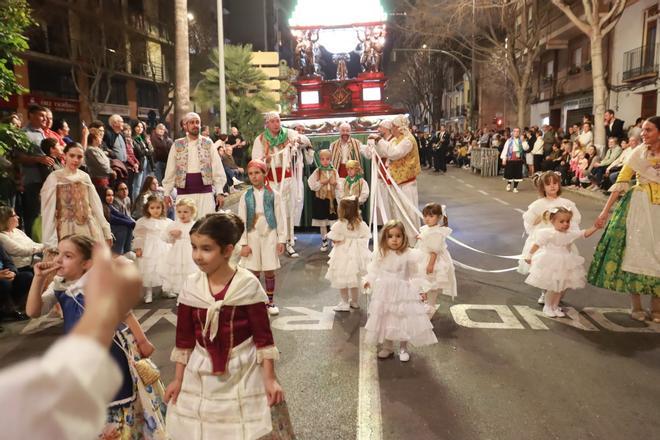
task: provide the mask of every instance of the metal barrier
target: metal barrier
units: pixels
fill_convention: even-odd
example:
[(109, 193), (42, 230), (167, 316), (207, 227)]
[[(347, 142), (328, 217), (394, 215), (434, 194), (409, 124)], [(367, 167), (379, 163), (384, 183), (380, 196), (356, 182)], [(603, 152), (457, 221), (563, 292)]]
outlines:
[(498, 176), (499, 151), (494, 148), (474, 148), (471, 152), (470, 169), (475, 173), (479, 171), (482, 177), (487, 177)]

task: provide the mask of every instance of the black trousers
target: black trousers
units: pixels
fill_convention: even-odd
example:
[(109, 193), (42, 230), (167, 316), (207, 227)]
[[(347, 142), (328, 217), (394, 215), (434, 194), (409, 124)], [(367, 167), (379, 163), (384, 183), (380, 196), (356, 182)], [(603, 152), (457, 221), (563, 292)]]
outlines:
[(433, 154), (434, 170), (437, 171), (441, 171), (446, 172), (447, 170), (446, 164), (447, 148), (445, 147), (440, 147), (440, 148), (433, 150)]
[(12, 280), (0, 280), (0, 311), (5, 312), (20, 311), (24, 310), (27, 296), (34, 275), (31, 268), (20, 268), (16, 274), (15, 278)]

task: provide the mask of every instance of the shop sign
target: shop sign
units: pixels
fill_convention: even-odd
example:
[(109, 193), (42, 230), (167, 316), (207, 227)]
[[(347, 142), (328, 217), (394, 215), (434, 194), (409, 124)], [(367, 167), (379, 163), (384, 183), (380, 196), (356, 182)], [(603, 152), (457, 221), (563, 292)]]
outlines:
[(27, 106), (35, 104), (49, 108), (53, 112), (80, 113), (80, 106), (79, 101), (76, 100), (46, 97), (31, 95), (24, 95), (24, 105)]

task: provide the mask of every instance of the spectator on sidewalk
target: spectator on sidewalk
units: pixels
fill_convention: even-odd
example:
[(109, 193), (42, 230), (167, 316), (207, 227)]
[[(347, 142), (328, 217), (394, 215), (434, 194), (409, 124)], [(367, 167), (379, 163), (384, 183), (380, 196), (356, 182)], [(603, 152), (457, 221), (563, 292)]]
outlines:
[(130, 216), (125, 214), (118, 209), (114, 203), (114, 191), (110, 188), (105, 188), (103, 200), (104, 215), (110, 226), (111, 231), (114, 238), (112, 248), (113, 253), (120, 255), (124, 255), (131, 251), (131, 246), (133, 239), (133, 232), (136, 222)]
[(70, 128), (66, 120), (61, 118), (53, 121), (52, 129), (60, 138), (63, 141), (64, 145), (60, 144), (62, 147), (75, 141), (70, 137)]
[(446, 126), (442, 124), (436, 138), (435, 147), (433, 153), (434, 171), (446, 173), (447, 170), (446, 165), (447, 156), (450, 143), (450, 134), (446, 130)]
[(612, 137), (616, 138), (617, 143), (624, 139), (625, 135), (624, 128), (624, 121), (615, 117), (614, 110), (608, 109), (604, 115), (604, 122), (606, 134), (606, 138), (608, 139)]
[(116, 178), (116, 173), (111, 167), (109, 158), (102, 148), (102, 142), (103, 136), (102, 131), (97, 128), (90, 128), (87, 143), (87, 147), (84, 154), (87, 171), (95, 188), (100, 196), (102, 196), (104, 188), (110, 185), (110, 182)]
[(19, 218), (14, 209), (7, 206), (0, 206), (0, 244), (17, 268), (19, 272), (33, 272), (32, 266), (34, 257), (42, 252), (44, 248), (43, 244), (35, 242), (24, 233), (19, 227)]
[(53, 158), (54, 164), (51, 166), (41, 165), (42, 173), (44, 173), (44, 180), (50, 172), (63, 168), (63, 160), (64, 156), (63, 151), (63, 147), (58, 143), (56, 139), (52, 138), (47, 138), (42, 141), (41, 146), (42, 151), (49, 157)]
[(622, 147), (618, 145), (618, 141), (616, 137), (610, 137), (608, 140), (608, 148), (604, 158), (598, 162), (594, 161), (592, 164), (591, 170), (589, 176), (591, 183), (588, 189), (594, 191), (598, 189), (603, 179), (603, 176), (608, 167), (622, 154)]
[(167, 163), (169, 152), (173, 142), (168, 133), (164, 124), (158, 124), (152, 132), (151, 135), (151, 141), (153, 149), (153, 158), (155, 167), (154, 172), (156, 177), (159, 182), (163, 180)]
[(620, 171), (627, 162), (636, 147), (640, 144), (639, 137), (632, 136), (628, 141), (622, 141), (621, 145), (622, 151), (618, 158), (609, 165), (605, 172), (603, 181), (601, 187), (602, 189), (607, 190), (615, 183)]
[(578, 144), (580, 148), (585, 149), (589, 145), (593, 144), (593, 133), (591, 130), (591, 125), (589, 122), (585, 122), (582, 126), (582, 130), (580, 134), (577, 139)]
[(46, 125), (46, 109), (39, 105), (31, 105), (28, 109), (28, 123), (24, 130), (31, 144), (30, 149), (26, 152), (17, 153), (16, 161), (21, 164), (23, 177), (23, 188), (22, 201), (24, 229), (30, 236), (34, 222), (40, 214), (40, 204), (39, 195), (45, 179), (42, 171), (41, 166), (52, 167), (55, 162), (52, 158), (45, 155), (41, 147), (41, 143), (46, 137), (42, 127)]
[(2, 246), (0, 246), (0, 316), (4, 319), (15, 321), (23, 321), (29, 319), (24, 312), (25, 304), (33, 276), (32, 271), (19, 271), (14, 264), (12, 260)]
[(628, 138), (630, 139), (634, 137), (638, 139), (638, 140), (641, 138), (642, 124), (645, 120), (641, 117), (636, 119), (635, 124), (628, 129)]
[(239, 131), (237, 127), (233, 126), (231, 130), (230, 134), (227, 139), (226, 144), (232, 147), (232, 153), (235, 163), (240, 166), (244, 165), (245, 152), (246, 142)]

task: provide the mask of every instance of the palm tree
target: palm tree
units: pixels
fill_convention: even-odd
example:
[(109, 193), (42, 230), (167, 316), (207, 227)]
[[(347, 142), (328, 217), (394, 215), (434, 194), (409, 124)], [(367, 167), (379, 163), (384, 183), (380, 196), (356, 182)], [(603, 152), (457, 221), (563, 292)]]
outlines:
[[(225, 73), (227, 101), (227, 112), (228, 120), (238, 127), (247, 139), (253, 139), (263, 128), (262, 113), (276, 109), (276, 102), (265, 85), (267, 78), (263, 72), (251, 64), (252, 50), (252, 45), (225, 45)], [(209, 68), (202, 72), (203, 79), (197, 84), (194, 94), (195, 101), (204, 108), (217, 107), (219, 100), (219, 83), (218, 50), (214, 49), (209, 57), (213, 67)]]
[(190, 78), (189, 45), (188, 18), (187, 0), (175, 0), (175, 59), (175, 102), (174, 123), (172, 129), (173, 134), (178, 132), (178, 123), (185, 114), (190, 111)]

